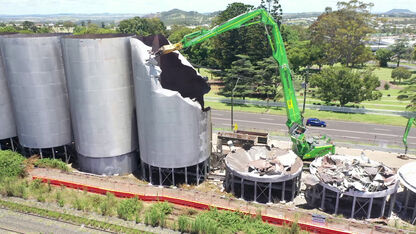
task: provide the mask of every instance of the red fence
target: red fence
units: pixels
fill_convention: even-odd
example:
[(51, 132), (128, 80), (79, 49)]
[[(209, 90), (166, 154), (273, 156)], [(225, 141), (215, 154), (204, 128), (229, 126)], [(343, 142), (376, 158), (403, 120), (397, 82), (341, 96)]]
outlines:
[[(41, 177), (33, 176), (32, 179), (39, 179), (43, 182), (58, 186), (64, 186), (70, 188), (87, 191), (92, 193), (101, 194), (105, 194), (108, 192), (113, 193), (117, 197), (124, 198), (128, 198), (137, 197), (143, 201), (165, 201), (173, 204), (185, 206), (194, 208), (199, 209), (206, 210), (210, 208), (216, 208), (220, 210), (224, 210), (237, 211), (226, 207), (213, 206), (208, 204), (176, 198), (165, 196), (154, 196), (124, 192), (117, 191), (105, 188), (95, 187), (93, 186), (70, 182), (58, 180)], [(307, 223), (298, 223), (301, 229), (307, 231), (315, 233), (351, 233), (351, 232), (339, 230), (327, 227), (319, 226)], [(293, 222), (290, 220), (266, 215), (262, 215), (262, 220), (269, 223), (279, 225), (287, 224), (291, 224)], [(254, 215), (249, 213), (243, 212), (247, 215)]]

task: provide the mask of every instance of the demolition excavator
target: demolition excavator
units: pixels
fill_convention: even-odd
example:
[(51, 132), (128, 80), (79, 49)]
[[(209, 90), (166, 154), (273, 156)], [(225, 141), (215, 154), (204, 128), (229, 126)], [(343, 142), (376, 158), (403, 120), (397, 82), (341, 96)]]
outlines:
[(412, 117), (411, 119), (410, 117), (407, 123), (403, 137), (403, 141), (405, 148), (405, 154), (403, 155), (406, 155), (408, 150), (408, 145), (407, 140), (410, 130), (413, 124), (414, 125), (416, 126), (416, 117)]
[[(305, 137), (306, 128), (303, 123), (303, 117), (299, 109), (293, 84), (291, 72), (283, 41), (277, 24), (271, 15), (264, 9), (258, 9), (247, 13), (242, 14), (229, 20), (221, 25), (215, 27), (209, 30), (204, 29), (185, 35), (181, 41), (175, 44), (171, 44), (163, 46), (153, 54), (155, 57), (162, 56), (171, 52), (195, 45), (227, 31), (257, 24), (263, 24), (267, 35), (268, 40), (272, 50), (272, 56), (278, 63), (284, 95), (284, 99), (286, 106), (287, 120), (286, 124), (289, 129), (290, 138), (293, 143), (293, 150), (297, 155), (303, 159), (311, 159), (331, 153), (335, 154), (335, 146), (330, 143), (330, 139), (326, 136), (314, 137)], [(271, 28), (271, 36), (269, 31)]]

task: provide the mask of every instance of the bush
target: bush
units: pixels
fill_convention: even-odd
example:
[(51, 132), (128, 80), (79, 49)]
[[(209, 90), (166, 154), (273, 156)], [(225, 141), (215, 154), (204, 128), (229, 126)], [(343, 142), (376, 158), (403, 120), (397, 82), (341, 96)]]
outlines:
[(143, 204), (140, 202), (136, 196), (135, 198), (125, 199), (120, 202), (118, 206), (117, 213), (119, 218), (126, 220), (134, 220), (137, 218), (137, 214), (143, 209)]
[(57, 204), (61, 207), (64, 207), (65, 203), (64, 198), (63, 200), (62, 194), (59, 190), (56, 194), (56, 200)]
[(18, 153), (8, 150), (6, 151), (0, 150), (0, 178), (9, 177), (24, 176), (25, 173), (24, 168), (24, 164), (25, 158), (21, 155)]
[(187, 217), (182, 215), (178, 219), (178, 230), (183, 233), (184, 232), (189, 232), (190, 226), (190, 222), (188, 218)]
[(387, 90), (389, 90), (390, 86), (388, 83), (385, 83), (384, 85), (384, 89)]
[(26, 199), (28, 198), (28, 185), (27, 181), (22, 181), (20, 180), (16, 181), (16, 179), (12, 177), (5, 177), (1, 179), (0, 184), (0, 194), (5, 196), (9, 196), (18, 197)]
[(101, 202), (100, 209), (100, 213), (104, 216), (111, 216), (114, 214), (114, 210), (116, 206), (117, 208), (117, 201), (115, 198), (114, 194), (107, 192), (106, 197), (102, 203)]
[(69, 169), (66, 163), (59, 159), (56, 159), (44, 158), (42, 159), (37, 160), (34, 162), (34, 166), (44, 168), (55, 168), (59, 169), (63, 171), (69, 171)]
[(166, 215), (171, 214), (173, 210), (173, 209), (172, 205), (167, 202), (158, 202), (153, 205), (163, 213)]
[(173, 209), (172, 205), (166, 202), (159, 202), (154, 204), (146, 211), (145, 216), (145, 221), (144, 219), (145, 224), (150, 225), (154, 227), (156, 226), (160, 226), (165, 227), (166, 225), (166, 217), (167, 215), (172, 213)]

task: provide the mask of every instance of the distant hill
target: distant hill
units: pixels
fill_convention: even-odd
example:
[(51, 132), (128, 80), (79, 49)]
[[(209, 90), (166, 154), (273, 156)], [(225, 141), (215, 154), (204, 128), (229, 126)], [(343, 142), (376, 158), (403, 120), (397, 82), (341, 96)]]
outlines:
[(413, 12), (407, 9), (393, 9), (389, 11), (388, 11), (382, 14), (389, 15), (416, 15), (416, 12)]
[(199, 25), (210, 24), (212, 20), (218, 13), (219, 12), (209, 13), (200, 13), (193, 11), (185, 11), (178, 9), (173, 9), (168, 11), (149, 14), (144, 16), (145, 17), (151, 18), (155, 17), (160, 18), (163, 23), (168, 26), (176, 24), (181, 25)]

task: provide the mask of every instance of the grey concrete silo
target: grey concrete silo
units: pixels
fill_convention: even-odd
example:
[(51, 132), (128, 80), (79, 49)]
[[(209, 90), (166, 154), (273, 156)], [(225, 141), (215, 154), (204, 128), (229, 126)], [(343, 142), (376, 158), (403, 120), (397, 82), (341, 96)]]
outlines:
[(62, 45), (68, 86), (75, 143), (79, 166), (82, 171), (98, 174), (127, 174), (132, 172), (138, 167), (137, 138), (137, 131), (134, 105), (133, 86), (129, 37), (125, 35), (93, 35), (69, 36), (62, 38)]
[(199, 75), (179, 52), (174, 52), (160, 57), (157, 65), (149, 61), (149, 51), (157, 49), (168, 42), (163, 36), (150, 36), (139, 40), (132, 37), (131, 41), (137, 116), (142, 174), (142, 176), (153, 184), (164, 185), (175, 185), (181, 183), (199, 183), (206, 176), (211, 147), (210, 141), (211, 137), (210, 112), (203, 108), (203, 94), (209, 91), (209, 87), (204, 79)]
[[(0, 48), (0, 149), (6, 149), (11, 148), (13, 151), (15, 147), (13, 138), (17, 136), (16, 128), (13, 111), (12, 107), (12, 103), (9, 90), (7, 86), (7, 83), (5, 70), (2, 56), (1, 51), (1, 45)], [(4, 34), (0, 33), (0, 37), (6, 35), (10, 34)]]
[[(72, 138), (70, 117), (68, 99), (64, 69), (60, 41), (61, 34), (16, 34), (1, 37), (1, 48), (7, 76), (8, 85), (11, 95), (15, 116), (17, 131), (20, 145), (27, 149), (32, 153), (34, 149), (41, 154), (50, 151), (51, 155), (55, 156), (56, 150), (54, 147), (60, 148), (65, 145), (71, 144)], [(66, 148), (62, 149), (66, 154)]]

